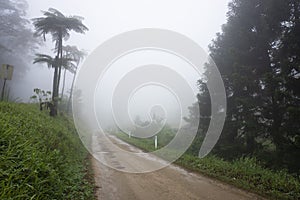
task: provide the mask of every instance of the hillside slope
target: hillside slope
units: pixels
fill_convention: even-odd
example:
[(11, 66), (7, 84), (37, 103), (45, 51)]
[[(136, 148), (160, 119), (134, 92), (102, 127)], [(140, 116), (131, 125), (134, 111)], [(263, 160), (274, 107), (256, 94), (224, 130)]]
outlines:
[(87, 152), (83, 146), (77, 134), (72, 122), (65, 117), (61, 117), (53, 118), (49, 117), (47, 112), (40, 112), (37, 105), (8, 103), (0, 102), (0, 199), (93, 199), (93, 195), (92, 184), (88, 182), (87, 174)]

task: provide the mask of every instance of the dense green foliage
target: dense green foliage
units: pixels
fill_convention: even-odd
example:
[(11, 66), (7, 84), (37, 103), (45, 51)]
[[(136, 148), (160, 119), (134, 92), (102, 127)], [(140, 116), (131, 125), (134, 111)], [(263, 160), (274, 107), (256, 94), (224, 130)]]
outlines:
[[(204, 174), (218, 179), (234, 185), (241, 188), (260, 194), (271, 199), (289, 200), (300, 199), (300, 180), (287, 173), (286, 171), (275, 171), (262, 167), (260, 163), (256, 159), (245, 157), (229, 162), (214, 156), (209, 156), (201, 159), (188, 153), (186, 153), (178, 159), (175, 163), (185, 168), (193, 171), (200, 172)], [(142, 149), (147, 152), (151, 152), (154, 151), (154, 144), (153, 139), (148, 139), (130, 138), (124, 134), (120, 133), (115, 135), (119, 138)]]
[[(217, 65), (224, 81), (227, 97), (227, 115), (225, 125), (220, 139), (213, 153), (226, 159), (233, 160), (245, 156), (252, 156), (256, 157), (267, 166), (278, 169), (286, 169), (294, 173), (300, 173), (300, 83), (300, 0), (276, 0), (272, 1), (262, 0), (233, 0), (229, 5), (228, 20), (210, 47), (211, 56)], [(206, 68), (205, 78), (199, 82), (200, 93), (198, 97), (201, 112), (200, 116), (195, 113), (195, 106), (190, 107), (191, 115), (187, 120), (191, 125), (200, 118), (199, 135), (204, 136), (207, 128), (210, 115), (210, 107), (209, 94), (205, 82), (211, 79), (209, 63)]]
[(55, 118), (49, 117), (47, 113), (39, 111), (38, 105), (34, 104), (31, 105), (0, 102), (0, 199), (93, 199), (93, 195), (92, 186), (89, 182), (86, 176), (88, 168), (86, 159), (88, 154), (79, 139), (73, 124), (68, 118), (62, 116)]

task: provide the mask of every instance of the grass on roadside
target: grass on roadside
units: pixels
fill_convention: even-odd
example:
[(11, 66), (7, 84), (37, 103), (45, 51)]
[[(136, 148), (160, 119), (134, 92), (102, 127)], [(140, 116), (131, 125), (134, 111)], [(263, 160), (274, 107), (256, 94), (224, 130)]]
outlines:
[(77, 134), (73, 123), (67, 118), (62, 116), (55, 118), (49, 117), (47, 112), (39, 112), (38, 105), (8, 103), (0, 102), (0, 195), (0, 199), (93, 199), (93, 187), (86, 177), (87, 171), (89, 170), (85, 160), (89, 154), (83, 146)]
[[(247, 157), (236, 160), (232, 162), (226, 161), (214, 156), (208, 156), (202, 159), (188, 154), (183, 154), (175, 163), (189, 170), (202, 173), (206, 175), (226, 182), (243, 189), (254, 192), (270, 199), (287, 200), (293, 200), (300, 199), (300, 179), (293, 176), (284, 171), (275, 171), (268, 169), (262, 167), (256, 159)], [(119, 133), (115, 135), (124, 141), (133, 145), (145, 151), (150, 152), (154, 151), (154, 144), (152, 139), (148, 139), (130, 138), (124, 134)]]

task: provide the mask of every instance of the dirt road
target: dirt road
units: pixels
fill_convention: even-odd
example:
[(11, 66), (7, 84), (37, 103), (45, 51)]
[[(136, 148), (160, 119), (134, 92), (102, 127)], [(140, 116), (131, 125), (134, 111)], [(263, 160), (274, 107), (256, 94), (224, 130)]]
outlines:
[[(116, 170), (105, 166), (95, 159), (93, 159), (93, 167), (95, 175), (95, 180), (97, 188), (96, 195), (98, 200), (179, 200), (238, 200), (244, 200), (263, 199), (256, 195), (243, 191), (218, 181), (207, 178), (198, 174), (192, 173), (174, 165), (171, 165), (165, 168), (154, 172), (137, 174), (127, 173)], [(94, 156), (98, 156), (101, 154), (109, 155), (106, 159), (113, 164), (115, 164), (116, 169), (126, 170), (126, 167), (130, 167), (130, 165), (127, 166), (117, 161), (118, 155), (114, 155), (115, 153), (110, 147), (106, 146), (104, 147), (105, 152), (99, 150), (94, 152)], [(115, 138), (113, 138), (114, 143), (126, 150), (131, 151), (139, 152), (139, 150)], [(101, 141), (94, 140), (97, 141), (94, 145), (98, 147), (99, 142), (103, 148)]]

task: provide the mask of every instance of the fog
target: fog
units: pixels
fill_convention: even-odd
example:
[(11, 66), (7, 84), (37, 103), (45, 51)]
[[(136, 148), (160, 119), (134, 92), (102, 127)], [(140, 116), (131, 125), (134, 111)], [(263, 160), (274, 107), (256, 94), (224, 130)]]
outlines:
[[(90, 53), (105, 41), (114, 36), (124, 32), (144, 28), (158, 28), (171, 30), (183, 34), (196, 42), (206, 51), (208, 51), (208, 46), (217, 33), (221, 31), (221, 25), (225, 23), (228, 0), (217, 0), (205, 1), (191, 0), (185, 1), (173, 0), (157, 1), (136, 0), (120, 1), (114, 0), (110, 1), (88, 0), (46, 0), (40, 1), (32, 0), (28, 0), (29, 7), (28, 12), (28, 18), (30, 19), (42, 16), (41, 10), (46, 10), (51, 7), (57, 9), (66, 15), (76, 15), (84, 17), (83, 23), (90, 29), (85, 35), (79, 34), (71, 33), (71, 38), (63, 44), (66, 45), (76, 45), (79, 49), (83, 49)], [(187, 81), (191, 86), (195, 93), (197, 92), (196, 81), (200, 78), (199, 74), (195, 73), (183, 62), (175, 56), (171, 56), (163, 53), (155, 53), (150, 52), (137, 53), (120, 60), (114, 67), (110, 75), (106, 77), (105, 88), (100, 91), (103, 93), (98, 92), (97, 101), (104, 111), (109, 107), (110, 102), (103, 100), (103, 95), (112, 95), (110, 86), (115, 85), (120, 77), (134, 66), (139, 65), (152, 64), (150, 60), (155, 57), (156, 61), (165, 65), (170, 65), (176, 69)], [(30, 97), (33, 93), (33, 88), (40, 88), (46, 90), (52, 90), (52, 79), (53, 71), (49, 69), (44, 65), (38, 64), (30, 66), (30, 69), (19, 82), (14, 84), (15, 96), (20, 97), (23, 101), (28, 102)], [(147, 87), (144, 92), (136, 92), (137, 96), (131, 99), (130, 105), (132, 117), (139, 115), (145, 120), (149, 120), (149, 115), (144, 115), (137, 111), (137, 107), (144, 112), (143, 104), (145, 108), (156, 103), (149, 100), (149, 96), (144, 95), (151, 93), (153, 98), (160, 96), (163, 104), (168, 105), (164, 108), (168, 110), (169, 116), (173, 116), (180, 112), (176, 107), (176, 98), (169, 94), (164, 93), (161, 88)], [(47, 41), (37, 52), (50, 53), (54, 46), (51, 41), (51, 37), (47, 36)], [(72, 76), (68, 73), (66, 90), (69, 90)], [(123, 67), (123, 70), (118, 70)], [(187, 110), (184, 111), (187, 115)]]

